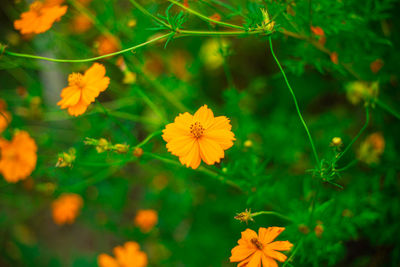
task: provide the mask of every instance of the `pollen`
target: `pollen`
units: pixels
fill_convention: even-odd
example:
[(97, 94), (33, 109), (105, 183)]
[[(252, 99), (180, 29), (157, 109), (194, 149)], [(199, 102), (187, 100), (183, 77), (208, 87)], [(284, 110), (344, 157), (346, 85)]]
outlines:
[(262, 250), (263, 248), (263, 244), (256, 238), (252, 238), (251, 241), (251, 243), (255, 245), (257, 248), (257, 249)]
[(203, 127), (200, 123), (201, 122), (197, 122), (193, 123), (190, 127), (190, 133), (196, 138), (200, 138), (203, 134), (205, 129)]
[(73, 73), (68, 76), (68, 80), (69, 86), (74, 86), (83, 87), (82, 84), (83, 75), (80, 73)]

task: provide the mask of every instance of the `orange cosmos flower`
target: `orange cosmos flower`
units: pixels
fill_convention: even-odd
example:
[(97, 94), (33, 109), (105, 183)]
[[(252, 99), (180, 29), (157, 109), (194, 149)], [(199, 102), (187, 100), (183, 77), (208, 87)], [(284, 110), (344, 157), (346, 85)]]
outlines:
[(55, 21), (59, 21), (61, 17), (65, 14), (67, 10), (67, 6), (62, 6), (48, 2), (34, 1), (30, 6), (29, 11), (22, 13), (19, 20), (14, 21), (14, 28), (19, 31), (23, 34), (37, 34), (45, 32), (50, 29)]
[(142, 232), (146, 233), (148, 232), (157, 224), (158, 220), (158, 215), (156, 211), (151, 209), (147, 210), (139, 210), (134, 220), (135, 225), (139, 227), (140, 228)]
[(106, 71), (104, 66), (98, 63), (94, 63), (83, 75), (79, 73), (74, 73), (70, 74), (68, 78), (69, 86), (63, 89), (61, 93), (61, 100), (56, 104), (60, 106), (62, 110), (68, 108), (69, 115), (76, 116), (83, 114), (86, 110), (90, 103), (94, 102), (96, 97), (102, 92), (106, 90), (109, 84), (110, 80), (109, 78), (105, 76)]
[(330, 54), (330, 58), (333, 63), (337, 65), (339, 63), (338, 56), (337, 52), (333, 52)]
[(202, 159), (206, 164), (211, 165), (215, 163), (219, 163), (224, 156), (224, 151), (232, 146), (235, 139), (231, 127), (230, 120), (224, 116), (215, 117), (211, 109), (204, 105), (193, 115), (186, 112), (176, 117), (174, 122), (167, 125), (163, 132), (163, 138), (167, 143), (166, 147), (172, 154), (179, 157), (180, 162), (188, 167), (195, 169), (200, 165)]
[(52, 203), (52, 214), (54, 222), (59, 225), (68, 224), (72, 224), (75, 220), (78, 215), (83, 204), (83, 200), (81, 196), (73, 193), (63, 194), (57, 199)]
[(277, 251), (289, 251), (293, 245), (288, 241), (279, 241), (271, 242), (286, 228), (278, 227), (270, 227), (266, 228), (260, 227), (258, 233), (257, 237), (257, 233), (250, 229), (247, 229), (241, 233), (242, 237), (238, 242), (239, 245), (233, 248), (231, 252), (230, 262), (240, 262), (237, 266), (256, 267), (266, 267), (276, 267), (278, 266), (275, 260), (283, 262), (287, 259), (287, 256)]
[(1, 154), (0, 163), (0, 172), (3, 176), (6, 181), (11, 183), (15, 183), (20, 180), (24, 180), (32, 173), (35, 168), (37, 159), (37, 147), (35, 141), (31, 138), (27, 132), (23, 131), (17, 131), (14, 135), (12, 140), (10, 141), (0, 138), (0, 150)]
[(83, 14), (77, 14), (73, 19), (70, 26), (72, 31), (79, 34), (88, 31), (92, 26), (92, 22), (90, 18), (87, 15)]
[(114, 248), (113, 253), (114, 251), (115, 259), (107, 254), (100, 254), (97, 259), (99, 267), (143, 267), (147, 266), (147, 256), (145, 252), (140, 251), (140, 247), (138, 243), (131, 241), (124, 243), (124, 246), (118, 246)]
[(11, 114), (6, 110), (7, 106), (6, 102), (2, 99), (0, 99), (0, 133), (2, 133), (7, 127), (11, 120)]
[(322, 28), (318, 26), (314, 27), (314, 26), (309, 27), (311, 28), (311, 30), (315, 35), (320, 36), (324, 36), (325, 34)]

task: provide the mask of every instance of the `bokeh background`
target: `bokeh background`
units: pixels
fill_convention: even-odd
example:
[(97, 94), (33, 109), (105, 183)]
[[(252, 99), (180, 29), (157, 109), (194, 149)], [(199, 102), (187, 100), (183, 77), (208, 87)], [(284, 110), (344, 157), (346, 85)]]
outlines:
[[(400, 266), (400, 251), (399, 100), (399, 1), (388, 0), (258, 1), (188, 0), (189, 7), (207, 16), (219, 16), (221, 20), (251, 28), (262, 23), (260, 8), (267, 8), (275, 24), (272, 40), (275, 52), (288, 76), (326, 172), (323, 176), (309, 171), (315, 168), (312, 150), (281, 72), (271, 54), (267, 35), (214, 36), (188, 36), (155, 43), (130, 52), (96, 61), (105, 66), (111, 83), (82, 116), (74, 118), (56, 105), (71, 72), (84, 72), (93, 62), (59, 63), (15, 57), (3, 52), (0, 59), (0, 72), (2, 108), (13, 117), (1, 137), (10, 141), (16, 129), (27, 131), (38, 146), (36, 168), (28, 178), (15, 184), (0, 178), (0, 266), (97, 266), (97, 257), (128, 241), (136, 241), (147, 255), (151, 266), (236, 266), (229, 262), (230, 252), (245, 229), (274, 226), (287, 227), (278, 239), (292, 242), (296, 251), (285, 266)], [(165, 31), (127, 0), (63, 1), (69, 10), (48, 32), (36, 35), (22, 35), (14, 29), (13, 22), (28, 9), (30, 1), (17, 0), (1, 2), (0, 42), (10, 51), (61, 59), (83, 59), (105, 54), (142, 43)], [(185, 167), (168, 152), (160, 135), (154, 137), (142, 147), (144, 154), (139, 156), (132, 153), (98, 152), (95, 147), (84, 143), (85, 138), (104, 139), (114, 144), (137, 145), (153, 132), (161, 130), (181, 112), (194, 112), (206, 103), (216, 114), (229, 117), (237, 140), (220, 164), (196, 171)], [(208, 31), (224, 31), (231, 30), (207, 22), (165, 1), (139, 1), (144, 8), (155, 15), (185, 16), (181, 28)], [(75, 193), (83, 198), (83, 206), (73, 224), (57, 225), (52, 218), (52, 203), (63, 193)], [(158, 221), (150, 231), (144, 233), (134, 222), (137, 211), (150, 208), (158, 213)], [(290, 220), (271, 215), (260, 215), (246, 225), (232, 218), (247, 209), (254, 211), (274, 211), (287, 216)], [(366, 118), (366, 105), (371, 116), (365, 130), (336, 165), (337, 172), (333, 172), (331, 162), (363, 128)], [(60, 154), (71, 148), (76, 149), (76, 158), (71, 167), (56, 167)], [(343, 145), (338, 147), (331, 145), (333, 137), (341, 137)], [(171, 161), (158, 160), (155, 155)]]

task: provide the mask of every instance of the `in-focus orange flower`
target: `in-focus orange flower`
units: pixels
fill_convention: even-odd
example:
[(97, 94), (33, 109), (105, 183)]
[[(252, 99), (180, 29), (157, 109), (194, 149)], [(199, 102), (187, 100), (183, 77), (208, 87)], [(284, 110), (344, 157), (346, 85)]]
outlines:
[(93, 25), (91, 20), (87, 15), (83, 14), (77, 14), (73, 19), (71, 23), (71, 30), (76, 33), (80, 34), (85, 32), (89, 30), (92, 26)]
[(101, 35), (96, 41), (97, 50), (99, 55), (104, 55), (112, 53), (117, 51), (120, 49), (120, 45), (118, 40), (114, 37), (110, 35)]
[(148, 262), (146, 253), (140, 251), (140, 247), (138, 243), (131, 241), (124, 243), (124, 246), (119, 246), (115, 247), (113, 251), (115, 256), (115, 258), (107, 254), (100, 254), (97, 259), (99, 267), (146, 267)]
[(69, 86), (62, 90), (61, 95), (62, 100), (57, 103), (62, 109), (68, 108), (68, 113), (73, 116), (77, 116), (83, 114), (86, 110), (90, 103), (94, 102), (96, 97), (102, 92), (106, 90), (111, 80), (105, 75), (106, 71), (104, 66), (98, 63), (94, 63), (83, 75), (79, 73), (74, 73), (70, 74), (68, 78)]
[(35, 1), (30, 6), (29, 11), (22, 13), (20, 19), (14, 21), (14, 28), (19, 31), (23, 34), (37, 34), (45, 32), (51, 28), (54, 22), (59, 21), (61, 17), (65, 14), (67, 10), (67, 6), (56, 5), (50, 2), (48, 4), (47, 2)]
[(76, 194), (72, 193), (64, 193), (57, 199), (52, 203), (52, 214), (54, 222), (59, 225), (68, 224), (72, 224), (76, 218), (79, 214), (80, 210), (83, 205), (83, 201), (82, 197)]
[(167, 143), (166, 147), (172, 154), (179, 157), (180, 162), (188, 167), (195, 169), (200, 165), (201, 160), (210, 165), (217, 163), (224, 157), (224, 151), (232, 146), (235, 139), (231, 127), (230, 120), (224, 116), (215, 117), (211, 109), (204, 105), (193, 115), (186, 112), (176, 117), (174, 122), (167, 125), (163, 132), (163, 138)]
[(2, 99), (0, 99), (0, 133), (1, 133), (6, 129), (8, 125), (11, 121), (12, 118), (10, 113), (6, 110), (7, 106), (6, 102)]
[(1, 155), (0, 160), (0, 172), (3, 176), (6, 181), (11, 183), (15, 183), (20, 180), (24, 180), (32, 173), (36, 166), (37, 156), (37, 147), (35, 141), (31, 138), (27, 132), (23, 131), (17, 131), (14, 135), (12, 140), (10, 141), (0, 138), (0, 151)]
[(286, 228), (278, 227), (270, 227), (266, 228), (260, 227), (258, 233), (250, 229), (247, 229), (241, 233), (242, 237), (238, 240), (238, 245), (232, 249), (231, 253), (230, 262), (240, 262), (237, 267), (262, 267), (276, 267), (278, 266), (275, 260), (283, 262), (287, 259), (287, 256), (277, 251), (287, 251), (291, 249), (293, 245), (288, 241), (279, 241), (271, 242)]
[(146, 233), (148, 232), (157, 224), (158, 220), (158, 215), (156, 211), (151, 209), (147, 210), (139, 210), (136, 215), (134, 220), (134, 224), (139, 227), (142, 232)]

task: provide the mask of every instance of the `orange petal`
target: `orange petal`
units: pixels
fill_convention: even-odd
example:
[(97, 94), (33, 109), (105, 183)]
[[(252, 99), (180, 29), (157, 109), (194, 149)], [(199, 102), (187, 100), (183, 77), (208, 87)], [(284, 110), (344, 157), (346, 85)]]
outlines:
[(215, 163), (216, 162), (220, 162), (220, 159), (224, 157), (224, 151), (220, 145), (215, 141), (206, 137), (207, 136), (202, 136), (202, 137), (198, 139), (200, 148), (200, 154), (202, 159), (206, 164), (211, 165)]
[(198, 109), (194, 115), (194, 121), (196, 121), (200, 122), (202, 126), (206, 129), (211, 126), (214, 120), (214, 116), (212, 110), (207, 107), (207, 105), (204, 105)]
[(253, 246), (254, 247), (248, 247), (240, 245), (238, 245), (231, 250), (231, 254), (232, 254), (230, 258), (230, 262), (235, 262), (242, 261), (246, 259), (251, 255), (256, 252), (257, 249)]
[(83, 114), (86, 110), (88, 106), (83, 103), (81, 102), (83, 101), (79, 101), (77, 104), (68, 108), (68, 113), (73, 116), (77, 116)]
[(276, 261), (269, 257), (264, 254), (262, 256), (262, 263), (263, 267), (278, 267), (278, 265)]
[[(245, 231), (241, 232), (241, 239), (237, 242), (240, 244), (245, 244), (249, 243), (251, 239), (256, 238), (258, 238), (257, 233), (254, 231), (250, 229), (246, 229)], [(246, 242), (241, 242), (241, 241), (245, 241)]]
[(67, 87), (65, 88), (64, 88), (61, 94), (61, 95), (63, 98), (56, 104), (62, 107), (60, 108), (63, 109), (77, 104), (79, 101), (81, 97), (81, 90), (75, 88), (78, 88), (76, 87)]
[(261, 252), (263, 251), (258, 250), (249, 258), (251, 258), (247, 265), (245, 266), (248, 267), (261, 267), (261, 258), (263, 253)]
[(182, 157), (179, 157), (180, 162), (188, 167), (192, 167), (190, 168), (195, 169), (200, 165), (201, 159), (200, 154), (199, 145), (197, 141), (196, 140), (193, 144), (193, 146), (187, 155)]
[(272, 250), (285, 251), (290, 250), (293, 246), (293, 244), (288, 241), (276, 241), (267, 245), (268, 248)]
[(167, 127), (163, 130), (163, 134), (162, 136), (165, 141), (168, 142), (175, 138), (178, 138), (182, 136), (191, 136), (190, 131), (189, 133), (189, 128), (185, 129), (187, 128), (182, 127), (177, 123), (171, 123), (165, 126)]
[(179, 157), (188, 155), (189, 153), (193, 148), (195, 142), (197, 143), (195, 138), (191, 136), (185, 135), (187, 136), (183, 136), (177, 137), (169, 141), (166, 146), (169, 152), (170, 152), (174, 155)]
[(285, 228), (281, 227), (270, 227), (266, 228), (260, 227), (259, 230), (259, 239), (264, 245), (269, 243), (273, 241), (281, 232), (285, 230)]
[(231, 127), (230, 121), (227, 117), (223, 116), (217, 116), (219, 117), (215, 117), (213, 122), (207, 129), (208, 131), (217, 130), (231, 130), (232, 126)]
[(101, 64), (97, 63), (94, 63), (89, 69), (85, 71), (82, 81), (86, 86), (89, 86), (104, 78), (106, 71), (105, 67)]
[(267, 247), (266, 246), (263, 250), (263, 251), (265, 254), (265, 255), (275, 259), (279, 261), (284, 262), (287, 258), (288, 257), (280, 252), (272, 250)]
[(116, 260), (110, 256), (106, 254), (100, 254), (97, 259), (99, 267), (119, 267), (119, 266)]
[(204, 134), (207, 138), (211, 139), (216, 142), (225, 150), (233, 146), (233, 140), (235, 140), (233, 132), (232, 132), (228, 130), (211, 130), (213, 131), (206, 130), (205, 134)]

